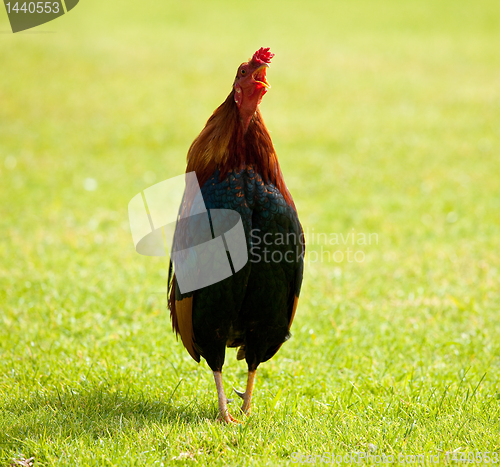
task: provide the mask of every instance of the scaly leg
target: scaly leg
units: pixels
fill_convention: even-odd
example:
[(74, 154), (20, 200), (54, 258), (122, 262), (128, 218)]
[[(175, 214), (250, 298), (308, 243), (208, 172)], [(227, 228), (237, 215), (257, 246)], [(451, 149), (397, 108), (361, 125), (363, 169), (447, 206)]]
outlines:
[(222, 375), (220, 371), (214, 371), (213, 373), (217, 390), (219, 411), (218, 415), (217, 420), (222, 422), (223, 421), (228, 424), (235, 423), (240, 423), (238, 420), (232, 417), (228, 410), (227, 404), (228, 400), (226, 396), (224, 391), (222, 379)]
[(249, 369), (248, 373), (246, 390), (244, 393), (237, 390), (233, 388), (236, 394), (243, 399), (243, 404), (241, 410), (244, 414), (249, 415), (250, 411), (251, 402), (254, 385), (255, 380), (256, 370), (250, 371)]

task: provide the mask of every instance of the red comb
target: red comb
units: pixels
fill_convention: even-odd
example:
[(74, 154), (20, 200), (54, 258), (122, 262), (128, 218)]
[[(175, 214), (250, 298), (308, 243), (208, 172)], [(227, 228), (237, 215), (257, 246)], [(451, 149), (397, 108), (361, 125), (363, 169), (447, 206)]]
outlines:
[(263, 63), (269, 64), (274, 55), (276, 55), (270, 52), (270, 48), (265, 48), (261, 47), (260, 49), (255, 52), (251, 60), (253, 62), (257, 64), (265, 64)]

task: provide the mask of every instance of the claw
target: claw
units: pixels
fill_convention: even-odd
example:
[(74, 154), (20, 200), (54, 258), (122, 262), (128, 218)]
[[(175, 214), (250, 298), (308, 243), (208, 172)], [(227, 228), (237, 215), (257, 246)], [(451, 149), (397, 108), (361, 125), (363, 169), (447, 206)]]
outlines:
[(239, 420), (235, 418), (228, 412), (227, 412), (223, 415), (219, 414), (218, 418), (217, 416), (217, 421), (221, 423), (223, 423), (223, 422), (230, 425), (233, 424), (239, 424), (243, 423)]
[(240, 398), (245, 399), (245, 392), (242, 392), (238, 390), (233, 387), (233, 390)]

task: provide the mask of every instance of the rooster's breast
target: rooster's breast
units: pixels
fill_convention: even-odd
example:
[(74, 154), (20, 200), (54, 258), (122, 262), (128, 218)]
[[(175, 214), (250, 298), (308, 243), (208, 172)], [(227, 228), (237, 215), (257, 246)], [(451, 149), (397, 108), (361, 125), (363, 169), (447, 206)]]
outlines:
[(256, 329), (273, 329), (273, 333), (268, 333), (258, 338), (267, 342), (264, 346), (260, 360), (264, 361), (267, 348), (279, 347), (288, 334), (294, 298), (297, 294), (297, 285), (298, 270), (302, 267), (302, 231), (295, 209), (287, 204), (286, 200), (273, 184), (267, 183), (251, 167), (238, 172), (232, 171), (222, 181), (217, 170), (203, 185), (201, 191), (207, 209), (232, 209), (240, 214), (244, 229), (248, 252), (248, 263), (239, 271), (222, 281), (194, 292), (193, 311), (193, 329), (197, 347), (203, 356), (205, 347), (213, 346), (213, 335), (220, 336), (220, 345), (239, 345)]

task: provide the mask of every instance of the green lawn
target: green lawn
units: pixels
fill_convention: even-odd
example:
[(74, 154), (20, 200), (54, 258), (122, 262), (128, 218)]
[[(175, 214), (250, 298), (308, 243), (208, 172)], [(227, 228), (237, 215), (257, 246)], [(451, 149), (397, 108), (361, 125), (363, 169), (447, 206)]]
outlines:
[[(475, 455), (486, 450), (500, 456), (500, 5), (497, 0), (380, 0), (212, 2), (82, 2), (70, 14), (25, 33), (11, 34), (5, 11), (0, 7), (0, 403), (0, 465), (10, 465), (15, 459), (34, 457), (36, 466), (213, 465), (288, 465), (303, 455), (368, 453), (381, 456), (418, 455)], [(309, 240), (304, 284), (291, 339), (270, 362), (262, 364), (258, 372), (253, 414), (238, 427), (216, 424), (217, 400), (211, 372), (205, 362), (197, 366), (172, 333), (165, 299), (167, 266), (164, 260), (135, 254), (128, 224), (128, 201), (146, 187), (184, 172), (186, 150), (211, 113), (228, 95), (238, 65), (263, 45), (276, 53), (268, 78), (272, 86), (261, 107)], [(244, 387), (246, 368), (229, 349), (225, 369), (225, 389)], [(332, 245), (317, 233), (351, 235), (347, 244)], [(371, 244), (351, 245), (352, 235), (371, 234)]]

